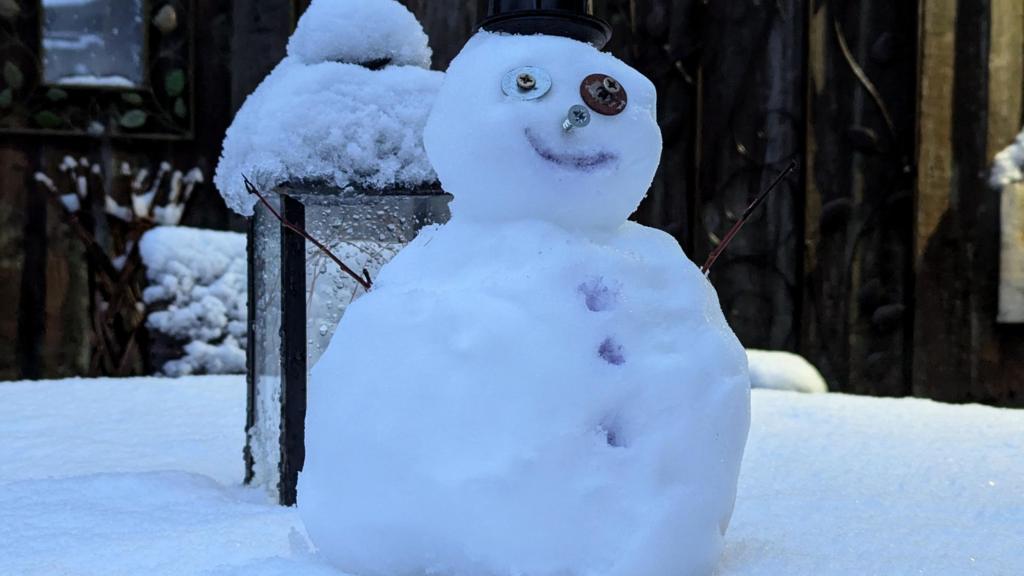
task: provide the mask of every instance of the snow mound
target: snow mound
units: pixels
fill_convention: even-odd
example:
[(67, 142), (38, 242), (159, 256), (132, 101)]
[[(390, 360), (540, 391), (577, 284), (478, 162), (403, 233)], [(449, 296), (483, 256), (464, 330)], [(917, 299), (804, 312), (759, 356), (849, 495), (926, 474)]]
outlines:
[(1024, 131), (1022, 131), (1011, 145), (997, 154), (994, 159), (990, 175), (990, 184), (997, 188), (1004, 188), (1012, 183), (1024, 181)]
[(146, 233), (141, 240), (140, 249), (149, 284), (143, 293), (143, 300), (152, 311), (147, 320), (147, 328), (185, 342), (183, 357), (167, 362), (160, 370), (167, 375), (238, 373), (245, 372), (245, 346), (247, 335), (247, 266), (246, 239), (244, 234), (180, 227), (158, 227)]
[(829, 391), (824, 379), (816, 368), (801, 356), (788, 352), (747, 349), (748, 363), (752, 388), (759, 388), (781, 390), (787, 390), (808, 393), (823, 393)]
[(263, 192), (285, 181), (318, 180), (341, 187), (360, 185), (378, 189), (394, 186), (411, 187), (435, 181), (436, 177), (423, 149), (422, 132), (443, 74), (415, 67), (391, 66), (375, 72), (357, 65), (329, 62), (306, 65), (289, 57), (282, 61), (245, 102), (228, 129), (214, 181), (229, 207), (242, 215), (250, 215), (256, 198), (247, 193), (242, 178), (244, 174)]
[(391, 64), (429, 68), (432, 54), (427, 37), (420, 24), (409, 10), (394, 0), (314, 0), (300, 19), (287, 47), (287, 54), (305, 64), (332, 62), (360, 64), (386, 60)]

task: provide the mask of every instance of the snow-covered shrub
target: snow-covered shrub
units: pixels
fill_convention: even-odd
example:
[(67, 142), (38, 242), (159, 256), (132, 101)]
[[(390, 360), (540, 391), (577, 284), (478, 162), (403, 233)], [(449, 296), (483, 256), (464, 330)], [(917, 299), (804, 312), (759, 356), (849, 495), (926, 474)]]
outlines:
[(174, 376), (190, 374), (241, 373), (245, 371), (247, 284), (246, 238), (244, 234), (179, 227), (160, 227), (147, 232), (140, 242), (140, 251), (145, 265), (148, 284), (143, 293), (143, 298), (150, 311), (146, 327), (183, 345), (184, 356), (167, 361), (160, 369), (162, 373)]
[(146, 303), (139, 298), (144, 280), (138, 238), (153, 226), (176, 226), (181, 222), (193, 193), (206, 179), (200, 168), (180, 169), (167, 162), (160, 162), (157, 167), (121, 162), (119, 166), (99, 158), (65, 156), (55, 171), (37, 171), (33, 180), (57, 209), (64, 224), (84, 245), (91, 287), (88, 314), (91, 320), (91, 356), (88, 374), (123, 376), (143, 373), (145, 364), (138, 341), (146, 315)]

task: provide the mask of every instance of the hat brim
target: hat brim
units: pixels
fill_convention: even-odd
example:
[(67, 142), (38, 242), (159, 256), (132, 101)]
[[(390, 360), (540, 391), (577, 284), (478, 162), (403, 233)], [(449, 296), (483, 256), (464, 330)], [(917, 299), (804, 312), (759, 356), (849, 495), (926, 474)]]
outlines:
[(603, 20), (592, 16), (554, 10), (531, 10), (527, 11), (506, 13), (488, 17), (480, 24), (479, 28), (488, 31), (525, 35), (540, 34), (566, 37), (591, 44), (601, 50), (610, 40), (612, 32), (611, 27)]

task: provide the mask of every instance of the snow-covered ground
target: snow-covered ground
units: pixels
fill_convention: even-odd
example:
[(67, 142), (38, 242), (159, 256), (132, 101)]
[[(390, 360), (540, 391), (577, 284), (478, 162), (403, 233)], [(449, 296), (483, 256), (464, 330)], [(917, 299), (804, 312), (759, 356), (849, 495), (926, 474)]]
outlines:
[[(338, 575), (312, 553), (296, 511), (271, 505), (262, 493), (241, 487), (245, 384), (242, 376), (0, 383), (0, 575), (154, 575), (279, 576)], [(919, 400), (895, 400), (755, 390), (752, 423), (736, 508), (718, 576), (917, 574), (1024, 575), (1024, 412), (976, 406), (950, 406)]]

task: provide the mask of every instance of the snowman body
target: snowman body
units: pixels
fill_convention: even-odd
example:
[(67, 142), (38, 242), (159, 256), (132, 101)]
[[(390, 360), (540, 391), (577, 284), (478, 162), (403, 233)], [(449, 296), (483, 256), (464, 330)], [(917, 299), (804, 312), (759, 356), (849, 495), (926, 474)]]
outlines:
[[(324, 556), (345, 571), (361, 576), (388, 575), (684, 576), (710, 573), (731, 513), (749, 418), (749, 383), (744, 351), (726, 324), (713, 289), (668, 234), (625, 221), (651, 183), (660, 150), (653, 85), (626, 65), (584, 44), (563, 38), (504, 36), (480, 32), (452, 64), (426, 130), (427, 151), (446, 189), (455, 194), (452, 222), (424, 232), (383, 269), (372, 290), (349, 307), (326, 353), (312, 371), (307, 419), (307, 460), (299, 483), (299, 509), (311, 537)], [(581, 81), (594, 74), (608, 76), (628, 97), (628, 105), (616, 115), (595, 113), (589, 125), (566, 130), (562, 125), (568, 109), (581, 102)], [(504, 91), (510, 73), (527, 69), (534, 77), (519, 90), (544, 89), (542, 96)]]

